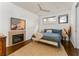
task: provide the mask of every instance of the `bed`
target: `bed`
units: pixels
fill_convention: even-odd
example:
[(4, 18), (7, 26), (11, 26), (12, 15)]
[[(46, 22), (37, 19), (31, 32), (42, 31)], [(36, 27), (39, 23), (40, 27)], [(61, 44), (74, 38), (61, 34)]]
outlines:
[(55, 42), (59, 45), (57, 46), (60, 47), (60, 45), (62, 37), (62, 30), (56, 29), (44, 29), (46, 30), (42, 33), (43, 35), (42, 39), (45, 40), (53, 42)]
[(40, 33), (38, 32), (33, 34), (35, 35), (32, 36), (32, 40), (35, 41), (41, 42), (49, 44), (54, 45), (58, 47), (60, 47), (62, 36), (62, 30), (60, 29), (61, 30), (57, 29), (45, 29), (44, 32)]

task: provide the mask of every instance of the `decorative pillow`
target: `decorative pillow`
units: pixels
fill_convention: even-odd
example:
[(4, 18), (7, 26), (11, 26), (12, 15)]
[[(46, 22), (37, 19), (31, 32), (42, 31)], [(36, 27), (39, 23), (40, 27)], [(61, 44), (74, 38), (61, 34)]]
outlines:
[(60, 33), (58, 34), (62, 35), (62, 30), (56, 29), (52, 29), (52, 32), (55, 33)]
[(52, 29), (44, 29), (44, 32), (51, 32), (52, 34)]
[(57, 29), (52, 29), (52, 32), (55, 33), (59, 33), (61, 31)]
[(48, 30), (45, 32), (49, 32), (52, 33), (52, 30)]

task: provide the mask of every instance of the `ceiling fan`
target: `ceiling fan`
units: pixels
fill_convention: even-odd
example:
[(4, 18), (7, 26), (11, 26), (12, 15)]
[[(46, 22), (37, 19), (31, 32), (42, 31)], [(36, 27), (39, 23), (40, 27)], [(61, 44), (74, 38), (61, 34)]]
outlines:
[(44, 9), (42, 8), (40, 4), (38, 4), (38, 6), (40, 10), (41, 11), (46, 12), (50, 12), (50, 10)]

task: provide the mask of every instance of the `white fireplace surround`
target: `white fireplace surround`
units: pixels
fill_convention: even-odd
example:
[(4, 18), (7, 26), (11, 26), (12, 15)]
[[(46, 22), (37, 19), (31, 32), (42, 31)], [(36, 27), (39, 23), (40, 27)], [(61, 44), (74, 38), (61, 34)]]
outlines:
[[(26, 39), (26, 31), (24, 30), (13, 30), (9, 31), (9, 35), (8, 33), (9, 37), (9, 46), (15, 45), (13, 44), (12, 43), (12, 37), (13, 35), (24, 34), (24, 42)], [(19, 43), (21, 43), (20, 41)], [(17, 42), (16, 44), (18, 44)], [(23, 41), (22, 40), (22, 42), (23, 42)]]

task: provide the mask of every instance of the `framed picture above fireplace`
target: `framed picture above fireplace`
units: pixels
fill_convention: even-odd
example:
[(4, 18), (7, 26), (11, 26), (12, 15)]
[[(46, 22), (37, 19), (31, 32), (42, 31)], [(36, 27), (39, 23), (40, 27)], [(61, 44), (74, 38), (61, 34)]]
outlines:
[(25, 30), (25, 27), (26, 23), (25, 25), (26, 21), (23, 19), (15, 18), (11, 17), (11, 23), (10, 21), (11, 25), (10, 23), (11, 30)]

